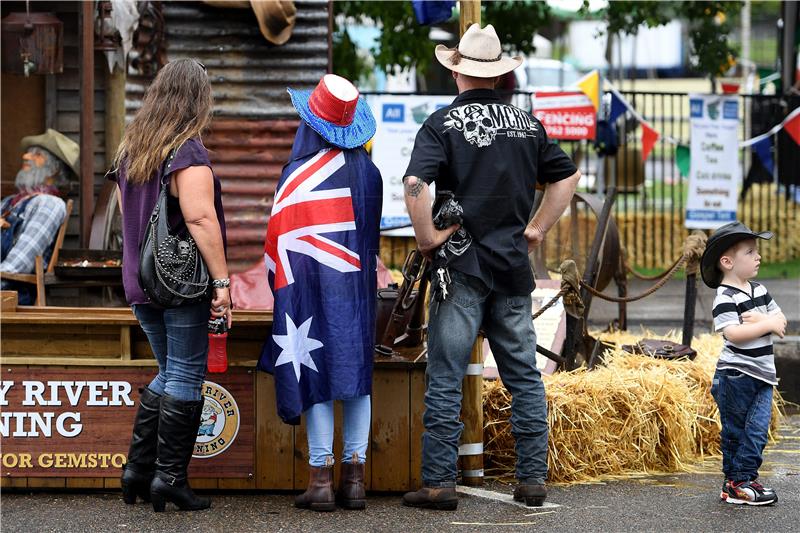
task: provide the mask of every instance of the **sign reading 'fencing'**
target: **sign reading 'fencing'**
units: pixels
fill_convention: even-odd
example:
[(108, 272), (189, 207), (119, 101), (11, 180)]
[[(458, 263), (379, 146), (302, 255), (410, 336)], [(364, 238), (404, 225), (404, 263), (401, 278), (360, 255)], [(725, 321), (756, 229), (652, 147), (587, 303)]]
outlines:
[(548, 137), (553, 139), (568, 140), (595, 139), (596, 134), (596, 114), (595, 109), (590, 98), (582, 92), (537, 92), (533, 98), (533, 113), (540, 121), (545, 128)]

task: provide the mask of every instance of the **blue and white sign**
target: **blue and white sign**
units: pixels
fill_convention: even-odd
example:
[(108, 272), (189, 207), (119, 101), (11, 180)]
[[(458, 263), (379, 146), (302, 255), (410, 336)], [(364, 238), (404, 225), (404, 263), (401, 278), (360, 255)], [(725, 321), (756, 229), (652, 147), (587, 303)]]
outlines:
[(367, 95), (367, 100), (377, 120), (377, 130), (372, 142), (372, 160), (379, 169), (383, 179), (383, 200), (381, 224), (381, 230), (409, 225), (408, 227), (384, 232), (385, 236), (414, 236), (413, 230), (410, 226), (411, 221), (405, 206), (402, 179), (409, 162), (416, 135), (422, 124), (431, 113), (450, 104), (454, 96), (384, 95)]
[(685, 227), (693, 229), (715, 229), (729, 222), (736, 220), (738, 193), (741, 182), (741, 170), (738, 145), (739, 112), (737, 96), (709, 95), (691, 94), (690, 99), (691, 149), (691, 162), (689, 180), (689, 192), (686, 207)]

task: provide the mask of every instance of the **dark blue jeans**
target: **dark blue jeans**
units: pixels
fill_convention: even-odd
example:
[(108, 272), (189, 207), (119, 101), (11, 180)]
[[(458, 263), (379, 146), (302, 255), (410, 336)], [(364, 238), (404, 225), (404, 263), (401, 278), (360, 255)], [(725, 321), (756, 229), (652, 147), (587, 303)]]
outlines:
[(718, 369), (715, 373), (712, 384), (711, 393), (718, 405), (722, 427), (721, 436), (721, 446), (723, 457), (723, 471), (727, 479), (737, 482), (755, 480), (758, 476), (758, 470), (762, 462), (762, 453), (767, 441), (772, 409), (773, 386), (743, 373), (731, 369), (722, 370)]
[(431, 306), (428, 330), (428, 356), (426, 380), (422, 466), (423, 483), (433, 487), (454, 486), (457, 474), (458, 444), (464, 426), (459, 419), (462, 396), (462, 383), (478, 331), (482, 326), (491, 346), (503, 384), (512, 395), (511, 412), (511, 428), (516, 444), (517, 465), (516, 476), (521, 482), (544, 483), (547, 472), (547, 445), (548, 437), (547, 410), (544, 387), (535, 360), (536, 337), (531, 318), (531, 299), (529, 295), (510, 296), (494, 292), (477, 278), (451, 270), (452, 281), (446, 300)]
[(133, 311), (148, 339), (159, 368), (158, 374), (148, 386), (154, 392), (160, 395), (167, 394), (183, 401), (197, 401), (201, 399), (201, 388), (206, 372), (208, 352), (208, 322), (210, 315), (210, 306), (207, 301), (199, 304), (171, 309), (161, 309), (151, 305), (141, 304), (133, 306)]

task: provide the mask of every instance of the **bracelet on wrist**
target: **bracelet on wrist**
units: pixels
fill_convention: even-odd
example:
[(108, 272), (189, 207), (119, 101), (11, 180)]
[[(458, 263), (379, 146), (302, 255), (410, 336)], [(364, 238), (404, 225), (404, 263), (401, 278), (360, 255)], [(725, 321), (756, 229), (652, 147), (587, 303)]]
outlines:
[(220, 279), (213, 279), (212, 284), (213, 288), (229, 288), (230, 286), (230, 279), (228, 278), (224, 278)]

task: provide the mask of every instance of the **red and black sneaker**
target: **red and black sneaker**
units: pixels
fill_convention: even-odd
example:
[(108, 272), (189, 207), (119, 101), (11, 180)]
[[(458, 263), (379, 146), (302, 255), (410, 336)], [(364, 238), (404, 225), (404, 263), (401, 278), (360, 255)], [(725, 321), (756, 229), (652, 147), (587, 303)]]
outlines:
[(725, 491), (727, 495), (725, 502), (732, 504), (743, 504), (757, 506), (769, 505), (774, 504), (777, 500), (777, 495), (773, 492), (765, 492), (760, 484), (756, 482), (746, 481), (736, 483), (732, 482), (728, 484)]
[(730, 485), (731, 481), (726, 479), (723, 483), (720, 495), (720, 500), (724, 501), (726, 500), (728, 496), (728, 492), (727, 492)]

